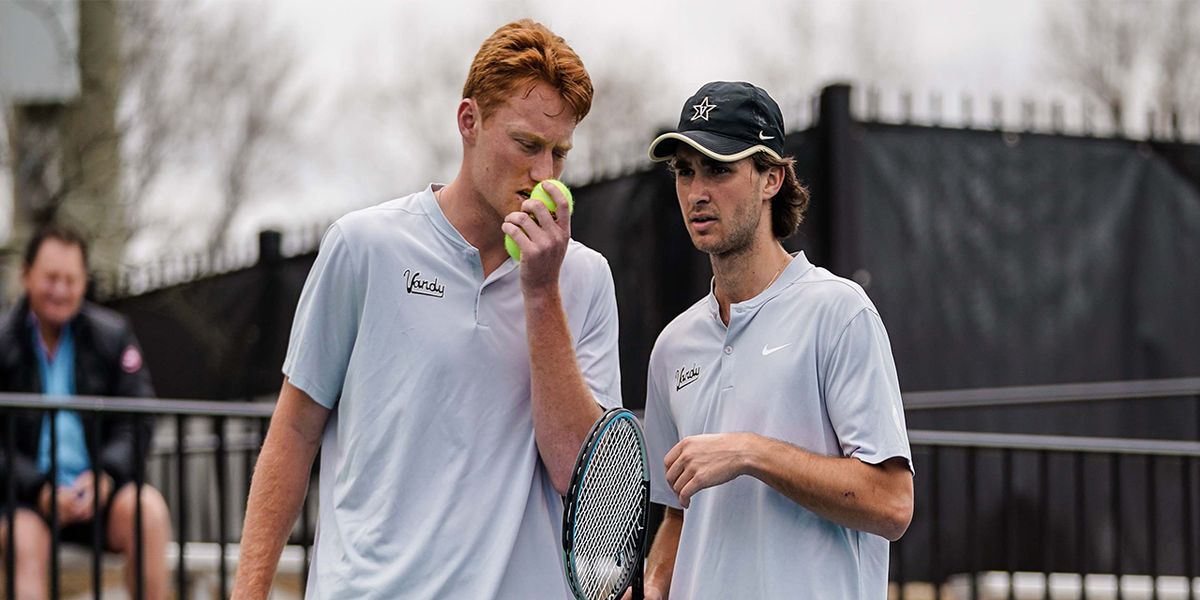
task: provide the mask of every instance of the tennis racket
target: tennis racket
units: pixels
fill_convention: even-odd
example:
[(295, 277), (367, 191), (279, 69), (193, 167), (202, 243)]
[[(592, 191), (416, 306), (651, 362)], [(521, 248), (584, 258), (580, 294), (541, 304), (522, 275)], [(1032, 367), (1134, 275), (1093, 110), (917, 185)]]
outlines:
[(642, 573), (650, 486), (643, 432), (635, 416), (623, 407), (609, 410), (593, 425), (578, 455), (564, 504), (563, 533), (564, 568), (568, 583), (577, 600), (613, 600), (620, 597), (632, 583), (634, 600), (642, 599)]

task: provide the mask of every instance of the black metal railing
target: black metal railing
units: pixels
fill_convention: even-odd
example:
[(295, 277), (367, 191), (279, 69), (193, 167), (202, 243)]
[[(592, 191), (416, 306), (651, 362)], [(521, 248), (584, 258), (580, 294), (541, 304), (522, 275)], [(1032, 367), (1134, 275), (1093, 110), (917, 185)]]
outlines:
[[(904, 538), (892, 546), (891, 576), (895, 598), (1160, 597), (1197, 598), (1200, 450), (1199, 441), (919, 429), (910, 430), (917, 478), (914, 520)], [(175, 529), (175, 597), (189, 598), (189, 559), (203, 551), (215, 554), (216, 594), (226, 597), (252, 469), (273, 409), (272, 403), (221, 402), (0, 394), (0, 431), (4, 432), (5, 473), (13, 473), (16, 415), (39, 411), (72, 410), (92, 415), (91, 427), (99, 429), (104, 419), (139, 417), (156, 420), (144, 468), (135, 470), (135, 484), (157, 486), (169, 503)], [(905, 394), (909, 423), (920, 415), (951, 411), (1043, 410), (1056, 407), (1085, 414), (1106, 403), (1133, 404), (1171, 402), (1157, 419), (1200, 427), (1190, 410), (1200, 414), (1200, 379)], [(302, 591), (312, 544), (313, 507), (308, 502), (289, 540), (289, 550), (299, 549), (298, 583)], [(93, 596), (101, 598), (102, 552), (97, 540), (90, 550)], [(3, 569), (8, 597), (14, 597), (14, 553), (6, 552)], [(51, 559), (53, 597), (58, 597), (60, 572), (56, 536)], [(16, 500), (11, 482), (1, 491), (9, 523)], [(12, 548), (13, 528), (8, 527), (7, 547)], [(1038, 422), (1017, 423), (1035, 430)]]
[[(1198, 551), (1200, 536), (1200, 378), (961, 390), (904, 394), (908, 424), (920, 423), (909, 432), (916, 473), (914, 518), (907, 534), (892, 546), (891, 576), (893, 598), (1200, 598)], [(946, 426), (962, 426), (970, 431), (945, 431)], [(1114, 436), (1080, 435), (1089, 432), (1105, 432)]]
[[(1051, 591), (1056, 587), (1071, 590), (1067, 597), (1158, 598), (1164, 589), (1177, 590), (1177, 598), (1195, 599), (1198, 573), (1196, 524), (1200, 521), (1196, 485), (1200, 478), (1200, 442), (924, 431), (909, 431), (917, 474), (915, 516), (907, 534), (893, 546), (892, 573), (895, 597), (968, 598), (1040, 598), (1063, 597)], [(1146, 589), (1146, 594), (1129, 595), (1136, 583)]]
[[(252, 470), (265, 435), (274, 404), (266, 403), (87, 397), (51, 397), (23, 394), (0, 394), (0, 431), (4, 431), (4, 519), (11, 524), (17, 503), (13, 474), (18, 414), (55, 414), (64, 409), (90, 416), (91, 442), (96, 442), (102, 424), (111, 418), (153, 421), (153, 428), (134, 427), (137, 452), (134, 484), (140, 492), (135, 495), (135, 589), (130, 592), (135, 599), (144, 597), (142, 510), (142, 487), (149, 484), (159, 489), (168, 503), (174, 529), (174, 598), (187, 599), (192, 589), (189, 574), (199, 568), (215, 570), (215, 588), (211, 593), (226, 598), (231, 588), (233, 564)], [(301, 516), (288, 541), (290, 555), (302, 554), (296, 582), (303, 591), (312, 542), (315, 495), (310, 492)], [(52, 598), (62, 597), (62, 576), (58, 518), (53, 497), (48, 521), (51, 525), (50, 590)], [(91, 588), (94, 598), (102, 598), (102, 566), (104, 554), (99, 519), (93, 519), (93, 539), (90, 551)], [(4, 573), (6, 597), (15, 597), (15, 552), (5, 552)], [(51, 418), (51, 481), (57, 472), (55, 418)], [(7, 527), (6, 548), (14, 548), (14, 527)], [(205, 562), (204, 568), (189, 563)], [(97, 449), (88, 448), (94, 458)], [(96, 493), (96, 509), (100, 500)]]
[(1200, 378), (1172, 378), (1166, 379), (1002, 387), (904, 393), (905, 412), (963, 408), (993, 408), (1007, 406), (1056, 404), (1118, 400), (1170, 398), (1185, 398), (1200, 399)]

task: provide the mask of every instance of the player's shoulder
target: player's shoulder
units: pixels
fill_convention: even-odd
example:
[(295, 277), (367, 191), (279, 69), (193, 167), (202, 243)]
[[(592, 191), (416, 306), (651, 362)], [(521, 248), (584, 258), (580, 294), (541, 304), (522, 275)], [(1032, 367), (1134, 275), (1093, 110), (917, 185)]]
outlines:
[(606, 257), (602, 254), (579, 241), (572, 239), (569, 242), (565, 259), (574, 268), (581, 268), (589, 272), (609, 272), (611, 269)]
[(652, 355), (665, 353), (689, 340), (691, 335), (698, 327), (702, 327), (706, 320), (713, 318), (710, 297), (706, 295), (674, 318), (665, 326), (659, 334), (652, 350)]
[(322, 243), (322, 251), (333, 251), (339, 247), (353, 255), (370, 255), (380, 248), (391, 248), (406, 244), (420, 244), (437, 235), (436, 230), (430, 219), (430, 206), (436, 206), (431, 187), (422, 191), (350, 212), (337, 219), (329, 228)]
[(855, 281), (836, 275), (822, 267), (814, 267), (795, 280), (788, 290), (794, 299), (812, 309), (829, 312), (849, 318), (864, 310), (878, 312), (864, 289)]
[(663, 335), (669, 333), (673, 335), (678, 335), (705, 319), (712, 317), (712, 303), (711, 295), (706, 295), (695, 302), (669, 322), (663, 331)]
[(560, 273), (560, 285), (564, 301), (573, 304), (579, 302), (589, 306), (607, 305), (615, 301), (615, 285), (613, 275), (608, 261), (602, 254), (575, 240), (570, 240)]
[(355, 239), (361, 236), (370, 236), (388, 232), (399, 222), (415, 218), (423, 219), (427, 217), (428, 210), (427, 203), (422, 201), (424, 195), (431, 195), (432, 191), (428, 189), (349, 212), (336, 220), (332, 227), (344, 238)]

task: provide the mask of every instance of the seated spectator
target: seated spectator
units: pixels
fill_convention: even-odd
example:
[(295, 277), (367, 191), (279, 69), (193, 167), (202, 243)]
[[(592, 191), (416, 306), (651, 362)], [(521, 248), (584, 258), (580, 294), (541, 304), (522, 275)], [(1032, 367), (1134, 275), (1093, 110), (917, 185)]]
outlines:
[[(16, 487), (15, 531), (16, 597), (22, 599), (46, 598), (51, 540), (51, 486), (57, 486), (57, 522), (63, 540), (92, 545), (93, 519), (100, 519), (101, 547), (124, 555), (126, 582), (132, 592), (135, 588), (136, 469), (135, 427), (142, 427), (140, 455), (144, 457), (151, 435), (147, 420), (133, 416), (62, 410), (16, 413), (14, 471), (6, 474), (5, 446), (0, 443), (0, 508), (7, 497), (7, 484)], [(86, 244), (77, 233), (53, 225), (39, 232), (29, 243), (24, 256), (22, 279), (25, 295), (14, 311), (0, 319), (0, 391), (47, 394), (47, 405), (64, 396), (79, 395), (152, 397), (151, 381), (129, 323), (116, 313), (83, 300), (86, 286)], [(169, 511), (161, 493), (147, 484), (142, 486), (144, 597), (157, 600), (167, 596), (168, 572), (165, 553), (171, 535)], [(57, 478), (50, 480), (50, 415), (56, 419)], [(8, 552), (8, 507), (0, 513), (0, 557)], [(95, 511), (94, 495), (99, 495), (99, 512)], [(94, 419), (100, 419), (99, 429), (93, 427)]]

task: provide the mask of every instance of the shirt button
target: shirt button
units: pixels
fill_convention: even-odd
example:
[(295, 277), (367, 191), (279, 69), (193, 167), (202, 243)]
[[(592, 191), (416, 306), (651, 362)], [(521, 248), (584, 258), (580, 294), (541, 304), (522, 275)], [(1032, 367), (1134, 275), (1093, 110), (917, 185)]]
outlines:
[(733, 350), (732, 346), (727, 346), (724, 348), (724, 352), (727, 356), (728, 355), (732, 354)]

